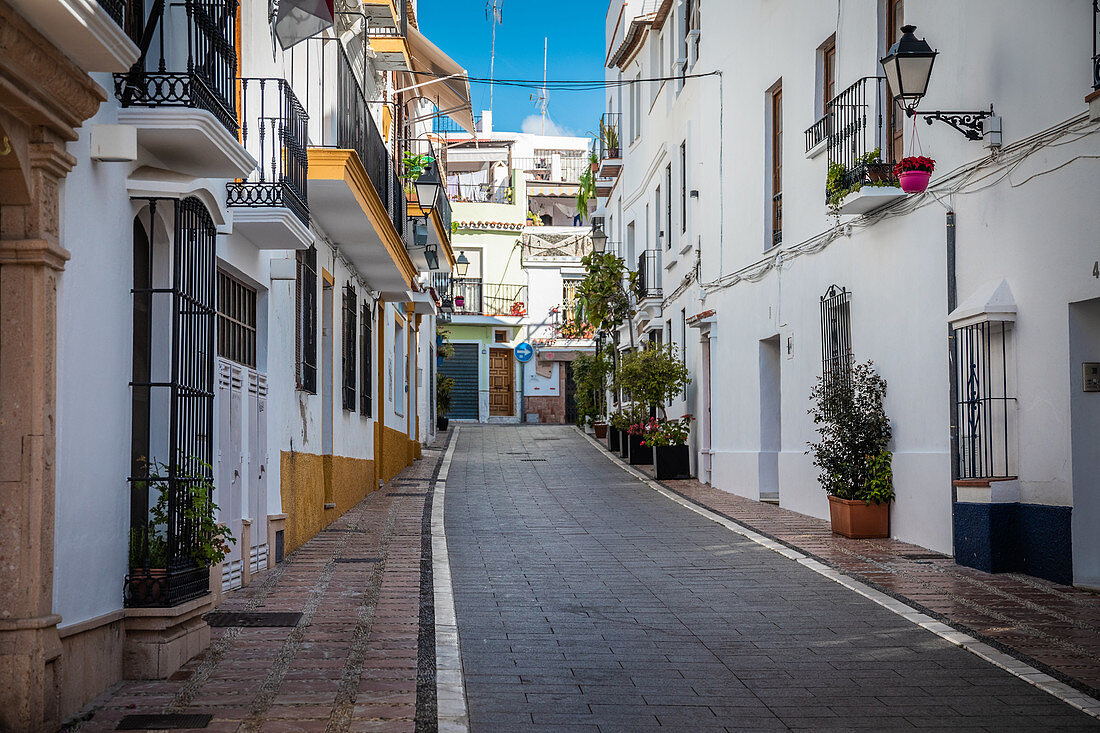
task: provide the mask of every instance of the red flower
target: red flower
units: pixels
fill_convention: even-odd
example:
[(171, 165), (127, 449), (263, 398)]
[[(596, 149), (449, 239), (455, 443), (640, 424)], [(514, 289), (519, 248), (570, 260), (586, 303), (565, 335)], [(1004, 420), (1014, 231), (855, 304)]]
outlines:
[(905, 157), (894, 166), (894, 171), (895, 175), (899, 175), (904, 172), (921, 171), (932, 173), (935, 167), (935, 160), (924, 156), (910, 156)]

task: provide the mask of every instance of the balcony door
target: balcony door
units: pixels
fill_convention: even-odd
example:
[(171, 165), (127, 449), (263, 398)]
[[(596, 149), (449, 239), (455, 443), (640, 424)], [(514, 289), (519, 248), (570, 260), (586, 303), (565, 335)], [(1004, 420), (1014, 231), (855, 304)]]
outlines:
[(489, 356), (489, 417), (510, 417), (514, 415), (514, 370), (512, 362), (512, 350), (505, 348), (491, 348)]
[[(888, 146), (891, 157), (887, 161), (900, 161), (904, 156), (903, 128), (906, 117), (893, 98), (894, 91), (888, 88), (886, 97)], [(888, 0), (886, 36), (886, 48), (889, 49), (901, 36), (901, 27), (904, 23), (903, 16), (904, 0)]]

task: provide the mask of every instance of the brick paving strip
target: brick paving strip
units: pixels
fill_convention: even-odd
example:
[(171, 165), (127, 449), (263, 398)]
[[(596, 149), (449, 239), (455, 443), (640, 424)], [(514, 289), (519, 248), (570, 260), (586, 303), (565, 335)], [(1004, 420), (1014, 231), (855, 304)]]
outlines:
[(113, 730), (124, 715), (197, 712), (214, 715), (205, 733), (238, 733), (406, 731), (424, 733), (437, 730), (431, 519), (434, 488), (449, 434), (423, 453), (423, 458), (366, 498), (273, 569), (254, 575), (250, 586), (225, 594), (217, 610), (233, 612), (301, 612), (302, 618), (296, 627), (212, 627), (212, 645), (166, 681), (124, 681), (91, 703), (68, 731), (84, 733)]
[[(809, 557), (987, 645), (1093, 699), (1089, 710), (1100, 717), (1097, 701), (1100, 697), (1100, 594), (1015, 573), (990, 574), (955, 564), (954, 559), (913, 544), (891, 539), (855, 540), (833, 534), (828, 521), (723, 491), (694, 480), (655, 480), (653, 466), (630, 466), (632, 470), (690, 502)], [(585, 434), (589, 441), (605, 449), (604, 444)], [(625, 467), (616, 454), (606, 455)]]
[[(546, 426), (462, 427), (446, 484), (446, 525), (470, 726), (472, 731), (753, 730), (897, 730), (923, 728), (995, 731), (1100, 730), (1100, 721), (1081, 711), (1091, 703), (1085, 696), (1045, 675), (1028, 673), (1018, 661), (983, 644), (983, 655), (965, 650), (965, 635), (803, 553), (719, 515), (616, 463), (572, 428)], [(1062, 699), (1043, 690), (1061, 689)]]

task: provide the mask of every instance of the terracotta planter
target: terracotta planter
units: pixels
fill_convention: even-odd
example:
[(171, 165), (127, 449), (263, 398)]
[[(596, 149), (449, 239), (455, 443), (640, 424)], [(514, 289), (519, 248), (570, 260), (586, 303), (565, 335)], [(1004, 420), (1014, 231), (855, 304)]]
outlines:
[(829, 495), (830, 517), (833, 532), (851, 538), (886, 538), (890, 537), (889, 526), (889, 503), (867, 504), (861, 500), (848, 500)]
[(132, 607), (144, 607), (164, 605), (165, 595), (167, 590), (166, 583), (167, 570), (163, 568), (132, 568), (127, 579), (128, 605)]
[(607, 436), (609, 426), (605, 423), (599, 422), (593, 423), (593, 430), (596, 438), (602, 440)]
[(688, 445), (678, 446), (657, 446), (652, 448), (655, 471), (655, 476), (658, 480), (671, 479), (691, 479), (690, 462), (690, 453)]
[(898, 178), (900, 187), (907, 193), (919, 193), (923, 192), (927, 189), (930, 179), (931, 173), (926, 171), (907, 171), (899, 174)]
[(629, 452), (628, 461), (629, 465), (652, 465), (653, 461), (652, 447), (642, 445), (645, 436), (635, 435), (630, 435), (628, 440), (629, 448)]
[(608, 426), (607, 436), (608, 438), (608, 449), (612, 452), (619, 452), (621, 449), (621, 432), (613, 426)]

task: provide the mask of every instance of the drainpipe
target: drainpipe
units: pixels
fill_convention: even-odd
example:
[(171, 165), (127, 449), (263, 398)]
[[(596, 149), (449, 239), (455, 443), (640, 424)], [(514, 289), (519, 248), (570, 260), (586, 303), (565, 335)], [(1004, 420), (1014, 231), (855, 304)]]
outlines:
[[(948, 323), (949, 374), (950, 424), (950, 443), (952, 513), (954, 516), (954, 505), (957, 499), (957, 489), (955, 483), (959, 476), (959, 452), (957, 414), (958, 395), (955, 335), (952, 324)], [(946, 215), (947, 275), (947, 307), (949, 315), (957, 306), (956, 259), (956, 234), (955, 211), (949, 210)]]

